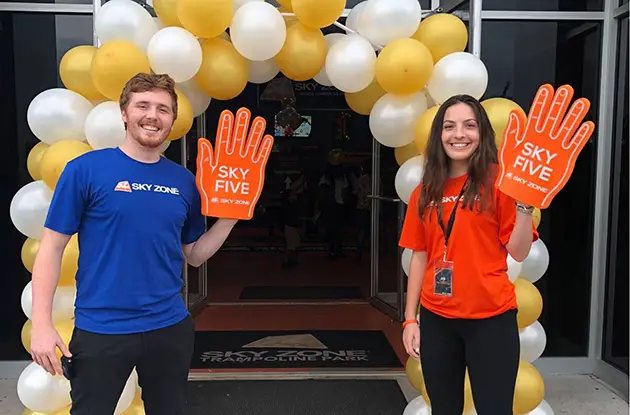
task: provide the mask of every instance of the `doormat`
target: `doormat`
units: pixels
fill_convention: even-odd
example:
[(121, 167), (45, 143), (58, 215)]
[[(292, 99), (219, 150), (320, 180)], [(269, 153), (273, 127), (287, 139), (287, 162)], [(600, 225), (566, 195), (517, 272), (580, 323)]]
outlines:
[(325, 414), (330, 415), (399, 415), (404, 412), (407, 402), (397, 382), (393, 380), (271, 380), (267, 381), (188, 381), (188, 398), (185, 413), (192, 415), (207, 415), (210, 407), (212, 415), (232, 415), (236, 414), (261, 415)]
[(360, 288), (355, 286), (249, 286), (242, 289), (239, 299), (244, 300), (325, 300), (348, 299), (365, 299)]
[(403, 365), (383, 332), (379, 331), (360, 331), (348, 330), (318, 331), (196, 331), (194, 354), (191, 365), (191, 369), (262, 369), (347, 368), (399, 368)]

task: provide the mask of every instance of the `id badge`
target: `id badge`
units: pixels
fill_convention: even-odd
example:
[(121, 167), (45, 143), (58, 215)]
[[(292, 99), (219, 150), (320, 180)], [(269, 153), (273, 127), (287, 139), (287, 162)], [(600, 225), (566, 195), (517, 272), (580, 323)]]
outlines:
[(452, 292), (453, 262), (449, 261), (436, 261), (434, 269), (434, 293), (437, 295), (452, 297)]

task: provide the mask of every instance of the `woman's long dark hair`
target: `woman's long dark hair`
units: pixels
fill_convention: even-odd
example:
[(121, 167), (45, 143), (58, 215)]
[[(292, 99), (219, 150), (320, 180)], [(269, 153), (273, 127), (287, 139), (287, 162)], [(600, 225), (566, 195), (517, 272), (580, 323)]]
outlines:
[(494, 206), (492, 202), (494, 173), (498, 164), (497, 154), (498, 152), (493, 129), (485, 110), (476, 99), (468, 95), (457, 95), (450, 98), (440, 106), (433, 121), (425, 154), (425, 164), (419, 203), (419, 213), (421, 218), (428, 207), (441, 208), (444, 184), (449, 177), (449, 166), (450, 160), (443, 147), (442, 138), (443, 123), (446, 110), (453, 105), (463, 103), (471, 107), (475, 115), (479, 131), (479, 145), (469, 158), (468, 171), (469, 180), (467, 188), (464, 193), (461, 207), (473, 210), (476, 200), (480, 212)]

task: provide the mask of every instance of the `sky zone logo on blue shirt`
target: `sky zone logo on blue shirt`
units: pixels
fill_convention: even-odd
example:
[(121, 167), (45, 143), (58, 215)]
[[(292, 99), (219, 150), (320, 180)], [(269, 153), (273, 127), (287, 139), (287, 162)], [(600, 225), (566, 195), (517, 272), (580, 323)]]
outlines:
[(119, 181), (114, 190), (118, 192), (125, 192), (130, 193), (133, 191), (144, 191), (151, 192), (164, 193), (176, 195), (180, 195), (179, 189), (175, 187), (171, 187), (160, 185), (141, 183), (130, 183), (127, 181)]

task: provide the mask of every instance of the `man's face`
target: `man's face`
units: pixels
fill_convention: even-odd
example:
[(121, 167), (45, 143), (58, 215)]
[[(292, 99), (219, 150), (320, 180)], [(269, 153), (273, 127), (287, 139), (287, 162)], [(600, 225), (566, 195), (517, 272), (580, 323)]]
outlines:
[(163, 144), (171, 131), (174, 121), (173, 102), (169, 93), (162, 90), (153, 90), (140, 93), (133, 93), (127, 107), (122, 113), (123, 120), (127, 125), (127, 130), (132, 138), (142, 146), (152, 148), (158, 148)]

